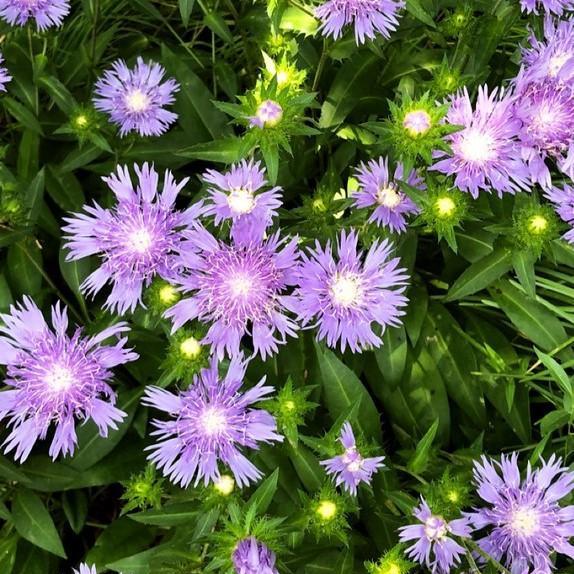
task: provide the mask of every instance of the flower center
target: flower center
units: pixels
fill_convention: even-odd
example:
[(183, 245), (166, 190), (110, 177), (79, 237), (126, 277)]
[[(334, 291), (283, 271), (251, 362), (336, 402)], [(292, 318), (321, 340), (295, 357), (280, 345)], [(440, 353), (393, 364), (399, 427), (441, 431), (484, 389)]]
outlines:
[(199, 342), (192, 335), (181, 342), (180, 347), (180, 351), (183, 356), (188, 359), (193, 359), (198, 357), (201, 352), (201, 346)]
[(213, 407), (209, 407), (200, 415), (200, 423), (203, 430), (207, 435), (211, 436), (222, 433), (225, 429), (227, 425), (224, 414), (218, 409)]
[(377, 192), (376, 201), (381, 205), (388, 208), (396, 208), (400, 204), (402, 199), (400, 195), (397, 191), (396, 186), (392, 183), (390, 183), (385, 186), (381, 187)]
[(432, 120), (429, 114), (424, 110), (414, 110), (406, 114), (403, 121), (403, 126), (411, 136), (417, 136), (425, 134), (430, 128), (432, 124)]
[(534, 234), (539, 234), (545, 231), (548, 226), (548, 222), (546, 218), (540, 215), (535, 215), (531, 217), (528, 227)]
[(322, 519), (327, 521), (333, 519), (337, 513), (337, 507), (335, 503), (331, 501), (327, 500), (322, 500), (317, 508), (317, 512)]
[(139, 89), (134, 89), (126, 95), (125, 99), (125, 103), (129, 111), (135, 113), (142, 112), (148, 109), (150, 104), (150, 101), (147, 95)]
[(494, 140), (489, 134), (483, 133), (476, 130), (471, 130), (464, 134), (460, 143), (460, 151), (462, 156), (466, 161), (480, 163), (490, 160), (493, 156), (493, 148)]
[(256, 112), (256, 116), (265, 127), (274, 127), (281, 121), (283, 114), (283, 110), (280, 104), (272, 100), (266, 100), (259, 105)]
[(246, 276), (242, 275), (237, 275), (231, 279), (230, 284), (231, 292), (234, 297), (238, 298), (242, 297), (246, 297), (251, 291), (252, 287), (252, 282), (250, 278)]
[(255, 199), (252, 192), (244, 188), (236, 188), (231, 191), (227, 199), (229, 208), (234, 212), (238, 214), (246, 214), (252, 211), (255, 206)]
[(75, 383), (75, 378), (72, 372), (69, 368), (58, 365), (55, 365), (45, 378), (45, 382), (52, 391), (59, 392), (67, 390)]
[(539, 519), (538, 514), (533, 508), (518, 508), (512, 512), (510, 519), (510, 526), (513, 532), (525, 536), (531, 536), (537, 532), (539, 528)]
[(336, 275), (330, 287), (330, 294), (335, 304), (345, 307), (349, 307), (358, 302), (362, 295), (361, 281), (359, 276), (351, 273)]
[(430, 516), (425, 522), (424, 527), (424, 531), (427, 538), (431, 541), (437, 541), (442, 539), (446, 535), (448, 530), (446, 522), (441, 517), (437, 516)]
[(435, 206), (437, 211), (440, 216), (447, 217), (451, 215), (454, 211), (456, 207), (455, 203), (451, 198), (447, 197), (443, 197), (436, 200)]
[(225, 496), (229, 495), (233, 492), (235, 485), (235, 481), (231, 476), (227, 475), (222, 475), (219, 479), (215, 484), (216, 491)]
[(141, 254), (146, 253), (149, 249), (152, 243), (152, 238), (148, 231), (144, 229), (139, 229), (129, 234), (129, 241), (132, 248), (137, 252)]

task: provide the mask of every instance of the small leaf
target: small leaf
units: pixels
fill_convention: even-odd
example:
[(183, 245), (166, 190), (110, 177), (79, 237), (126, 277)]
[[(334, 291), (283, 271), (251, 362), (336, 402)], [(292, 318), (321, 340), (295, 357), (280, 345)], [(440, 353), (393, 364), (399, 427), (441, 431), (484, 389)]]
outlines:
[(418, 443), (413, 456), (408, 463), (407, 467), (414, 473), (419, 474), (425, 471), (429, 461), (431, 448), (437, 432), (439, 424), (439, 420), (437, 419), (428, 430), (423, 437)]
[(192, 12), (194, 6), (195, 0), (178, 0), (179, 8), (182, 21), (183, 24), (186, 28), (189, 24), (190, 16)]
[(252, 495), (249, 500), (247, 506), (250, 508), (255, 505), (257, 514), (262, 515), (266, 512), (277, 490), (279, 474), (279, 470), (277, 467), (271, 475), (266, 478)]
[(28, 541), (37, 546), (62, 558), (66, 558), (66, 554), (63, 547), (59, 536), (52, 519), (44, 504), (38, 495), (31, 491), (26, 489), (19, 489), (16, 493), (13, 504), (12, 511), (12, 515), (15, 527), (19, 534)]

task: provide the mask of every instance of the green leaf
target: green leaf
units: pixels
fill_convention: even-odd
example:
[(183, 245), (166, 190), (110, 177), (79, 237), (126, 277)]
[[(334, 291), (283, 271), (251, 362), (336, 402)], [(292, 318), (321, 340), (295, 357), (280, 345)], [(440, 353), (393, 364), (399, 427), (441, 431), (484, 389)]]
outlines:
[(184, 25), (186, 28), (189, 24), (190, 16), (192, 12), (195, 0), (178, 0), (178, 2), (181, 18)]
[(337, 73), (322, 107), (319, 127), (328, 128), (342, 123), (357, 104), (361, 97), (366, 97), (373, 84), (373, 75), (380, 64), (380, 58), (369, 51), (360, 53), (345, 63)]
[(72, 484), (74, 480), (78, 478), (79, 474), (75, 469), (62, 462), (54, 462), (48, 456), (42, 455), (34, 455), (29, 458), (22, 467), (22, 468), (32, 489), (44, 492), (54, 492), (64, 490)]
[(24, 295), (35, 296), (40, 290), (42, 283), (42, 253), (36, 242), (24, 240), (13, 244), (8, 248), (7, 257), (7, 274), (13, 294), (17, 297)]
[(66, 554), (53, 521), (49, 513), (44, 504), (38, 495), (31, 491), (26, 489), (19, 489), (14, 498), (12, 509), (12, 516), (15, 527), (20, 536), (35, 545), (62, 558), (66, 558)]
[(66, 260), (67, 252), (61, 244), (59, 252), (59, 263), (62, 276), (86, 312), (84, 297), (81, 292), (80, 287), (82, 283), (91, 272), (91, 263), (88, 257), (79, 260), (69, 261)]
[(19, 538), (17, 535), (13, 534), (0, 539), (0, 572), (3, 574), (11, 574), (13, 570), (16, 561), (17, 549)]
[(521, 333), (529, 339), (536, 345), (544, 350), (549, 351), (559, 346), (566, 341), (567, 337), (566, 331), (557, 317), (534, 299), (528, 297), (507, 281), (499, 281), (492, 291), (493, 298)]
[(207, 9), (204, 13), (204, 24), (218, 36), (227, 43), (232, 44), (233, 42), (233, 37), (229, 28), (222, 16), (218, 13)]
[(400, 327), (394, 328), (387, 328), (383, 336), (383, 346), (375, 350), (376, 360), (382, 375), (382, 383), (394, 388), (399, 385), (405, 369), (408, 348), (405, 329), (402, 325)]
[(37, 221), (40, 214), (40, 211), (43, 206), (43, 196), (45, 183), (44, 168), (42, 168), (36, 175), (25, 191), (24, 196), (24, 201), (25, 205), (28, 210), (28, 221), (33, 224)]
[(212, 162), (228, 164), (236, 162), (241, 159), (242, 153), (242, 140), (239, 138), (232, 137), (230, 138), (220, 139), (210, 142), (202, 143), (177, 151), (176, 155), (184, 158), (195, 159)]
[(261, 152), (263, 156), (267, 170), (269, 181), (273, 186), (276, 183), (278, 174), (279, 166), (279, 150), (277, 146), (273, 144), (269, 145), (265, 145), (261, 144)]
[(36, 134), (43, 135), (42, 127), (33, 113), (29, 109), (10, 97), (4, 95), (2, 101), (7, 111), (20, 123), (28, 129)]
[(65, 85), (61, 83), (58, 79), (52, 76), (44, 76), (39, 79), (39, 83), (51, 97), (56, 104), (63, 112), (69, 116), (71, 116), (77, 107), (77, 105), (74, 98)]
[(414, 454), (406, 466), (414, 473), (419, 474), (425, 471), (429, 461), (432, 445), (437, 433), (439, 423), (438, 418), (428, 430), (423, 437), (418, 443)]
[(116, 407), (127, 413), (128, 416), (119, 424), (117, 430), (110, 430), (107, 437), (101, 437), (97, 425), (91, 420), (82, 425), (77, 429), (78, 443), (75, 456), (69, 461), (69, 465), (78, 470), (86, 470), (90, 468), (102, 459), (113, 450), (123, 437), (129, 428), (132, 419), (142, 394), (143, 389), (133, 389), (121, 395)]
[(296, 448), (289, 446), (289, 456), (299, 478), (308, 491), (316, 491), (320, 489), (324, 479), (324, 472), (317, 459), (310, 451), (299, 442)]
[(289, 6), (283, 11), (280, 24), (281, 29), (305, 34), (306, 35), (312, 35), (316, 32), (318, 25), (318, 21), (310, 14), (295, 6)]
[(558, 384), (564, 394), (564, 407), (566, 411), (569, 411), (572, 406), (574, 391), (571, 380), (562, 366), (552, 357), (542, 352), (536, 348), (534, 349), (539, 359), (548, 370), (552, 376), (554, 381)]
[(51, 197), (60, 208), (65, 211), (79, 211), (86, 202), (81, 185), (73, 173), (62, 173), (54, 166), (49, 166), (46, 175), (46, 190)]
[(198, 515), (198, 506), (196, 502), (181, 502), (162, 507), (161, 509), (148, 510), (127, 515), (130, 519), (140, 523), (165, 527), (170, 527), (182, 524), (189, 524)]
[(274, 497), (278, 486), (279, 470), (277, 467), (273, 473), (266, 478), (252, 495), (247, 504), (248, 508), (255, 506), (257, 514), (262, 515), (266, 512)]
[(534, 297), (536, 293), (535, 263), (536, 257), (526, 250), (521, 250), (513, 252), (512, 259), (514, 270), (521, 285), (524, 289), (527, 295)]
[(11, 462), (4, 456), (0, 455), (0, 477), (1, 477), (10, 481), (14, 481), (26, 484), (29, 483), (28, 477), (21, 471), (19, 467), (15, 465)]
[(92, 144), (86, 144), (82, 147), (74, 150), (67, 155), (63, 162), (59, 165), (58, 170), (60, 174), (65, 174), (90, 164), (102, 154), (103, 150), (99, 147)]
[(445, 299), (447, 301), (454, 301), (475, 293), (489, 286), (512, 268), (512, 254), (506, 247), (501, 247), (496, 249), (490, 254), (469, 266), (458, 278), (451, 287)]
[(406, 0), (406, 10), (415, 18), (431, 27), (436, 28), (436, 25), (433, 19), (422, 6), (420, 0)]
[(64, 512), (73, 531), (78, 535), (82, 530), (86, 521), (88, 510), (88, 499), (86, 493), (80, 490), (72, 490), (74, 491), (65, 492), (62, 497), (62, 503)]
[(326, 406), (334, 420), (351, 411), (354, 405), (358, 405), (358, 414), (353, 422), (361, 429), (366, 436), (381, 440), (381, 428), (378, 411), (370, 395), (355, 373), (341, 361), (337, 357), (333, 352), (316, 344), (316, 350), (322, 382), (322, 387)]

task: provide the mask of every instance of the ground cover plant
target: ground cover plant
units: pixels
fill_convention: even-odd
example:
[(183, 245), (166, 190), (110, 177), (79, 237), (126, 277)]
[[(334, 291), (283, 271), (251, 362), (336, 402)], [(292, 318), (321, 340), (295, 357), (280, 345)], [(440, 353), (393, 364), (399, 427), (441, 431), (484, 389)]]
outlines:
[(0, 574), (196, 574), (383, 574), (432, 573), (545, 574), (574, 572), (573, 368), (574, 357), (574, 1), (561, 0), (0, 0), (0, 103), (2, 114), (0, 169)]

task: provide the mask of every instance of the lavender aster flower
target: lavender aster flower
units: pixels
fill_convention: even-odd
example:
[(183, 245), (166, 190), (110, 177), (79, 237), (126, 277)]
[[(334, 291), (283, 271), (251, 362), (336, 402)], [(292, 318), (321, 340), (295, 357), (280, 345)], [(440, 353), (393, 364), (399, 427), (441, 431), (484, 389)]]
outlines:
[(243, 393), (239, 392), (244, 377), (247, 364), (241, 354), (232, 357), (224, 379), (219, 378), (216, 357), (212, 359), (211, 366), (195, 376), (191, 386), (177, 395), (157, 387), (147, 387), (143, 403), (168, 413), (173, 419), (168, 421), (153, 420), (156, 429), (152, 434), (160, 437), (160, 442), (148, 448), (153, 451), (149, 458), (159, 468), (175, 483), (187, 487), (195, 476), (195, 486), (203, 479), (205, 485), (216, 482), (220, 477), (219, 462), (229, 466), (239, 486), (247, 485), (261, 478), (261, 473), (241, 452), (241, 446), (256, 450), (260, 442), (282, 441), (282, 437), (276, 433), (276, 423), (274, 417), (266, 411), (253, 409), (249, 407), (274, 391), (271, 386), (264, 386), (264, 377), (257, 385)]
[(343, 454), (319, 463), (326, 468), (327, 474), (336, 476), (335, 481), (337, 486), (342, 484), (344, 489), (352, 495), (356, 497), (358, 485), (362, 482), (370, 484), (373, 474), (385, 465), (381, 464), (385, 457), (365, 458), (358, 452), (354, 434), (351, 426), (349, 422), (345, 422), (341, 430), (339, 440), (345, 450)]
[(343, 351), (348, 345), (353, 352), (360, 352), (369, 346), (378, 347), (383, 343), (372, 327), (373, 323), (378, 324), (383, 332), (387, 326), (400, 325), (399, 317), (405, 313), (400, 309), (407, 305), (407, 298), (403, 295), (408, 277), (403, 268), (399, 268), (400, 258), (391, 258), (392, 248), (388, 241), (375, 242), (364, 257), (357, 247), (358, 238), (354, 230), (348, 234), (342, 231), (337, 243), (336, 259), (329, 241), (324, 250), (317, 241), (314, 250), (310, 249), (309, 254), (302, 256), (303, 261), (298, 270), (298, 287), (294, 293), (295, 309), (304, 325), (314, 321), (318, 327), (317, 338), (321, 340), (326, 339), (328, 346), (335, 347), (339, 341)]
[(539, 14), (539, 8), (546, 12), (560, 16), (566, 11), (570, 10), (574, 10), (574, 0), (521, 0), (521, 7), (523, 12)]
[[(399, 162), (391, 179), (388, 167), (388, 158), (381, 157), (377, 160), (370, 160), (366, 166), (363, 162), (357, 172), (357, 177), (360, 186), (358, 192), (354, 194), (354, 203), (356, 207), (369, 207), (375, 205), (375, 209), (368, 220), (375, 223), (379, 226), (388, 227), (391, 231), (402, 232), (406, 230), (406, 215), (419, 213), (419, 209), (409, 197), (400, 191), (399, 182), (403, 180), (403, 165)], [(413, 168), (405, 181), (409, 186), (422, 190), (427, 187)]]
[(448, 124), (464, 126), (461, 130), (445, 137), (452, 149), (452, 156), (441, 151), (434, 153), (437, 160), (431, 169), (450, 175), (455, 175), (455, 184), (460, 190), (468, 192), (476, 199), (481, 189), (489, 192), (494, 189), (500, 197), (505, 193), (513, 193), (528, 189), (528, 169), (520, 158), (520, 150), (517, 135), (521, 126), (520, 121), (512, 114), (513, 98), (494, 89), (489, 95), (488, 88), (484, 86), (479, 88), (476, 106), (474, 111), (466, 88), (451, 99), (451, 106), (446, 116)]
[(95, 92), (98, 97), (94, 98), (94, 105), (97, 110), (107, 113), (114, 124), (120, 126), (120, 137), (135, 130), (142, 136), (158, 136), (166, 132), (171, 124), (175, 122), (178, 116), (174, 113), (166, 110), (165, 106), (172, 104), (175, 100), (174, 93), (179, 91), (179, 84), (172, 78), (162, 82), (166, 70), (160, 65), (152, 62), (146, 64), (142, 58), (138, 56), (135, 68), (130, 69), (123, 60), (116, 61), (112, 66), (112, 70), (106, 71), (103, 77), (96, 83)]
[[(0, 65), (0, 92), (5, 92), (7, 91), (5, 85), (6, 84), (12, 80), (12, 78), (5, 67)], [(0, 64), (4, 61), (4, 57), (0, 54)]]
[(448, 522), (442, 517), (433, 514), (425, 500), (421, 496), (421, 503), (412, 513), (421, 523), (400, 527), (400, 542), (417, 541), (406, 550), (407, 555), (418, 562), (427, 566), (432, 572), (447, 574), (451, 571), (451, 568), (460, 562), (460, 557), (465, 553), (465, 549), (453, 539), (450, 535), (460, 536), (466, 538), (470, 536), (471, 530), (467, 517)]
[(83, 563), (79, 565), (79, 570), (74, 569), (72, 574), (97, 574), (97, 571), (95, 565), (91, 566), (91, 567), (85, 563)]
[(122, 314), (129, 310), (133, 311), (141, 300), (143, 288), (148, 286), (157, 274), (168, 280), (174, 275), (173, 253), (182, 238), (181, 229), (190, 223), (200, 213), (201, 207), (198, 203), (182, 213), (173, 209), (177, 195), (189, 179), (176, 183), (170, 171), (165, 172), (162, 193), (158, 192), (159, 174), (146, 163), (142, 167), (134, 166), (138, 179), (137, 188), (132, 182), (127, 166), (117, 168), (117, 172), (108, 177), (103, 178), (117, 198), (117, 204), (110, 209), (103, 209), (97, 204), (84, 207), (84, 212), (65, 219), (67, 226), (63, 228), (66, 234), (69, 261), (98, 254), (102, 261), (102, 265), (87, 278), (82, 285), (83, 292), (95, 294), (108, 282), (112, 282), (112, 290), (104, 306)]
[[(66, 455), (74, 453), (76, 442), (75, 419), (84, 420), (91, 419), (98, 427), (101, 436), (106, 437), (109, 429), (115, 429), (126, 415), (114, 406), (116, 396), (108, 383), (112, 377), (111, 368), (137, 359), (138, 355), (125, 348), (127, 339), (120, 335), (130, 330), (125, 322), (118, 323), (91, 337), (84, 336), (78, 327), (70, 338), (66, 333), (68, 326), (67, 309), (61, 309), (59, 302), (52, 309), (52, 329), (47, 324), (38, 308), (31, 299), (25, 297), (23, 304), (11, 307), (10, 314), (0, 314), (0, 363), (7, 366), (6, 384), (13, 388), (0, 393), (0, 419), (8, 417), (12, 429), (5, 443), (5, 452), (15, 451), (15, 459), (24, 462), (38, 438), (44, 440), (51, 424), (55, 424), (55, 432), (49, 451), (54, 460), (60, 453)], [(103, 345), (104, 340), (117, 338), (115, 345)]]
[(478, 495), (489, 505), (468, 515), (477, 530), (489, 528), (485, 537), (477, 541), (481, 548), (497, 560), (502, 561), (514, 574), (551, 574), (553, 567), (550, 556), (554, 552), (566, 555), (574, 560), (574, 546), (568, 542), (574, 534), (574, 505), (561, 507), (558, 502), (574, 490), (574, 473), (563, 467), (561, 459), (557, 459), (554, 455), (538, 469), (533, 471), (528, 464), (526, 476), (522, 481), (517, 462), (519, 456), (515, 453), (509, 456), (502, 456), (499, 464), (483, 457), (481, 463), (475, 462), (474, 473)]
[(37, 28), (42, 31), (53, 26), (60, 26), (65, 16), (67, 16), (70, 10), (69, 0), (0, 0), (0, 17), (11, 25), (23, 26), (31, 19), (35, 20)]
[(253, 537), (249, 537), (239, 542), (232, 556), (233, 565), (235, 570), (235, 574), (279, 574), (275, 566), (276, 556), (267, 546)]
[(532, 33), (529, 39), (530, 46), (524, 48), (522, 52), (523, 73), (529, 81), (539, 81), (547, 79), (555, 79), (561, 82), (571, 83), (574, 73), (574, 20), (557, 20), (547, 17), (544, 21), (544, 39), (540, 40)]
[(363, 44), (367, 38), (374, 39), (377, 32), (388, 39), (391, 33), (395, 31), (399, 23), (398, 13), (405, 5), (404, 0), (328, 0), (315, 10), (315, 16), (321, 20), (320, 29), (325, 36), (332, 36), (335, 40), (342, 36), (343, 28), (354, 23), (356, 44)]
[(205, 215), (215, 215), (215, 224), (219, 226), (222, 221), (232, 219), (232, 237), (239, 239), (243, 236), (249, 236), (256, 240), (262, 238), (267, 227), (271, 225), (273, 217), (277, 215), (277, 210), (281, 205), (281, 187), (276, 187), (261, 193), (256, 193), (268, 184), (265, 178), (265, 169), (261, 168), (260, 162), (256, 162), (243, 160), (240, 164), (233, 165), (230, 170), (224, 173), (213, 170), (207, 170), (203, 176), (204, 181), (212, 185), (207, 189), (210, 195), (209, 200), (206, 204)]
[(283, 108), (279, 103), (273, 100), (266, 100), (258, 105), (255, 115), (249, 118), (249, 123), (251, 127), (260, 127), (258, 128), (272, 127), (276, 126), (281, 120), (283, 116)]
[(178, 281), (186, 292), (192, 292), (191, 296), (183, 299), (166, 312), (166, 316), (172, 318), (174, 331), (189, 320), (198, 319), (212, 324), (203, 342), (213, 345), (218, 356), (223, 357), (225, 351), (231, 356), (239, 351), (241, 339), (246, 334), (251, 334), (255, 353), (259, 353), (263, 359), (278, 351), (278, 344), (284, 344), (287, 336), (293, 336), (298, 327), (286, 314), (291, 299), (283, 292), (295, 283), (294, 269), (298, 261), (297, 238), (287, 242), (276, 233), (264, 240), (254, 241), (249, 237), (238, 237), (229, 245), (217, 240), (201, 225), (196, 225), (193, 230), (186, 232), (187, 240), (182, 243), (179, 250), (181, 262), (184, 269)]
[(515, 108), (515, 117), (521, 121), (523, 126), (520, 132), (520, 138), (522, 145), (522, 156), (528, 164), (532, 181), (546, 188), (551, 187), (551, 175), (545, 160), (549, 158), (555, 160), (559, 168), (570, 177), (574, 177), (574, 92), (571, 87), (556, 80), (550, 79), (540, 82), (528, 82), (526, 76), (519, 76), (516, 83), (518, 102)]

